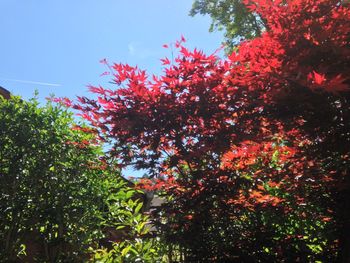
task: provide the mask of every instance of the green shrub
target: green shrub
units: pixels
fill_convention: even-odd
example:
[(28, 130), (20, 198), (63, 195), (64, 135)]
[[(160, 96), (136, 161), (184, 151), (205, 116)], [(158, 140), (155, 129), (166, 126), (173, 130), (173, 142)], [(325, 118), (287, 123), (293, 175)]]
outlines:
[(108, 246), (93, 250), (94, 256), (91, 261), (101, 263), (130, 263), (139, 262), (148, 263), (167, 262), (164, 256), (165, 250), (159, 239), (152, 234), (151, 229), (150, 218), (142, 211), (143, 205), (142, 199), (143, 195), (141, 192), (129, 187), (123, 182), (119, 182), (119, 188), (115, 188), (115, 184), (109, 184), (106, 179), (106, 189), (105, 193), (109, 193), (105, 200), (107, 209), (104, 215), (105, 220), (102, 224), (114, 234), (114, 242)]
[(7, 262), (22, 259), (31, 258), (51, 262), (76, 261), (81, 260), (86, 254), (87, 249), (103, 235), (99, 229), (101, 209), (103, 202), (101, 192), (101, 177), (105, 172), (101, 169), (96, 169), (101, 163), (98, 158), (101, 152), (100, 148), (89, 143), (94, 137), (90, 134), (72, 129), (74, 125), (72, 115), (67, 110), (60, 106), (54, 106), (50, 103), (40, 108), (35, 98), (27, 102), (17, 97), (13, 97), (9, 100), (0, 99), (0, 212), (1, 216), (0, 221), (0, 261)]
[[(0, 99), (0, 241), (0, 262), (14, 262), (32, 260), (40, 262), (85, 262), (91, 260), (101, 262), (157, 262), (159, 248), (154, 246), (157, 241), (149, 235), (148, 217), (142, 213), (142, 193), (130, 187), (120, 175), (120, 171), (111, 160), (107, 162), (101, 147), (96, 141), (93, 131), (84, 125), (76, 126), (72, 116), (63, 106), (48, 103), (41, 108), (35, 98), (27, 102), (13, 96), (10, 100)], [(109, 235), (110, 231), (118, 236), (118, 240)], [(107, 246), (103, 246), (103, 240)]]

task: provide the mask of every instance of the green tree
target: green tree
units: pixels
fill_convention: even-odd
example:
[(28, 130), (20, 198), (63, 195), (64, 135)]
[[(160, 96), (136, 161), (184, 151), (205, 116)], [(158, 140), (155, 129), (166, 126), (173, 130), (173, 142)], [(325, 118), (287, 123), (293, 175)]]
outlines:
[(265, 24), (262, 18), (258, 14), (250, 12), (246, 6), (242, 2), (242, 0), (195, 0), (189, 15), (194, 16), (198, 14), (205, 15), (210, 15), (212, 22), (209, 30), (210, 32), (217, 30), (224, 31), (225, 41), (227, 46), (226, 50), (229, 51), (239, 42), (243, 39), (250, 39), (259, 36), (265, 28)]
[(28, 102), (24, 101), (17, 97), (7, 100), (0, 98), (0, 237), (2, 241), (0, 245), (0, 261), (9, 262), (23, 258), (39, 259), (43, 262), (71, 262), (80, 261), (86, 254), (88, 247), (94, 244), (102, 235), (99, 225), (103, 202), (103, 177), (106, 172), (102, 168), (103, 163), (99, 159), (101, 148), (92, 144), (94, 135), (73, 129), (74, 125), (72, 115), (61, 106), (55, 106), (50, 103), (40, 108), (35, 98)]
[(71, 113), (62, 105), (55, 105), (50, 102), (41, 107), (35, 99), (24, 101), (17, 97), (6, 100), (0, 97), (0, 238), (0, 262), (36, 261), (45, 262), (86, 262), (90, 260), (94, 262), (161, 262), (159, 242), (150, 235), (149, 217), (143, 214), (143, 194), (120, 176), (120, 169), (116, 166), (115, 161), (104, 154), (102, 145), (97, 142), (94, 130), (82, 124), (77, 125)]

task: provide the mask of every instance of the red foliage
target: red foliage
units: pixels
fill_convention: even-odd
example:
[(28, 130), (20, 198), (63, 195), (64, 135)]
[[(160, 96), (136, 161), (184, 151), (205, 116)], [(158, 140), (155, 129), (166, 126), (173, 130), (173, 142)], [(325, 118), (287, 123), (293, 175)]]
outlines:
[[(245, 0), (246, 4), (266, 21), (267, 29), (261, 37), (241, 43), (238, 48), (228, 59), (220, 60), (214, 55), (207, 55), (196, 49), (192, 51), (183, 46), (184, 38), (175, 43), (180, 52), (172, 65), (168, 58), (163, 59), (164, 73), (160, 76), (148, 77), (145, 71), (127, 65), (117, 64), (108, 66), (114, 70), (113, 80), (119, 87), (114, 90), (98, 87), (89, 87), (98, 97), (95, 101), (82, 97), (73, 107), (99, 131), (100, 137), (114, 144), (113, 154), (124, 164), (149, 169), (150, 175), (158, 178), (153, 180), (142, 180), (139, 185), (149, 190), (161, 189), (182, 199), (202, 198), (211, 193), (221, 191), (222, 202), (229, 205), (240, 205), (254, 209), (264, 206), (281, 207), (286, 211), (292, 209), (284, 198), (266, 191), (266, 187), (282, 189), (292, 194), (297, 203), (302, 204), (308, 198), (302, 190), (306, 183), (316, 191), (331, 187), (343, 185), (345, 177), (349, 177), (347, 170), (350, 155), (349, 124), (344, 121), (349, 120), (350, 56), (349, 44), (350, 20), (350, 10), (347, 5), (334, 0)], [(183, 211), (188, 220), (197, 218)], [(322, 219), (327, 223), (331, 218), (327, 216)]]

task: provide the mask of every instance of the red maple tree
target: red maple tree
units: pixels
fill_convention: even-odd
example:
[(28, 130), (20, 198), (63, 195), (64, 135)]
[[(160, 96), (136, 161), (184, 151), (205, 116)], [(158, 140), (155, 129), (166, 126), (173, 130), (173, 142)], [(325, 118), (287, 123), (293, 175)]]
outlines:
[[(133, 165), (138, 169), (148, 169), (151, 179), (142, 179), (139, 185), (149, 190), (160, 190), (173, 198), (162, 207), (168, 217), (166, 228), (169, 234), (167, 238), (179, 240), (195, 254), (205, 256), (213, 261), (229, 259), (235, 255), (245, 262), (252, 260), (245, 255), (256, 256), (248, 251), (252, 241), (257, 242), (255, 253), (274, 255), (275, 260), (283, 260), (288, 250), (295, 251), (293, 260), (310, 260), (303, 249), (295, 244), (304, 238), (304, 234), (285, 234), (269, 247), (264, 246), (273, 239), (266, 223), (258, 223), (252, 232), (242, 226), (241, 233), (237, 233), (237, 228), (230, 229), (232, 222), (243, 221), (248, 215), (252, 218), (252, 211), (261, 215), (268, 211), (270, 217), (274, 213), (282, 218), (293, 216), (324, 223), (335, 230), (323, 249), (328, 246), (329, 250), (317, 254), (327, 260), (327, 252), (338, 250), (338, 262), (349, 262), (350, 240), (345, 234), (350, 232), (350, 176), (349, 172), (350, 140), (349, 78), (350, 74), (350, 10), (346, 1), (326, 0), (246, 0), (247, 6), (266, 21), (267, 29), (261, 37), (241, 43), (227, 59), (219, 59), (215, 54), (207, 55), (198, 50), (188, 50), (183, 43), (183, 37), (176, 45), (180, 54), (173, 62), (166, 58), (162, 60), (164, 67), (163, 75), (149, 77), (143, 70), (124, 64), (109, 65), (116, 88), (90, 87), (91, 91), (97, 95), (97, 99), (79, 98), (79, 103), (72, 103), (99, 133), (100, 138), (112, 144), (111, 153), (121, 161), (121, 165)], [(204, 246), (190, 244), (194, 237)], [(206, 239), (211, 242), (220, 238), (226, 241), (207, 244)], [(205, 247), (209, 245), (213, 248), (209, 253)], [(211, 231), (212, 237), (206, 234)]]

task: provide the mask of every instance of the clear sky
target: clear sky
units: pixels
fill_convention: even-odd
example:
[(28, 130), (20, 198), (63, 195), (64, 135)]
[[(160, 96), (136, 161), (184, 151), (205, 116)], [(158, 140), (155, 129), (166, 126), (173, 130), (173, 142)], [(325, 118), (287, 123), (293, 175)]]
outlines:
[(86, 95), (86, 85), (91, 84), (95, 85), (107, 83), (109, 77), (99, 77), (106, 70), (98, 61), (106, 57), (110, 62), (125, 62), (148, 70), (153, 73), (157, 73), (161, 71), (159, 59), (165, 56), (170, 56), (171, 50), (162, 48), (163, 44), (173, 42), (179, 39), (182, 34), (186, 37), (188, 47), (197, 47), (211, 53), (219, 47), (223, 36), (219, 33), (208, 33), (210, 21), (208, 17), (196, 16), (195, 18), (187, 16), (192, 4), (192, 0), (40, 0), (0, 0), (0, 33), (1, 37), (0, 52), (0, 85), (8, 89), (13, 93), (30, 99), (36, 88), (39, 92), (39, 97), (42, 102), (51, 92), (58, 96), (66, 96), (72, 98), (76, 95)]
[[(187, 40), (187, 45), (191, 48), (196, 47), (210, 53), (214, 52), (220, 45), (222, 38), (221, 33), (209, 33), (210, 18), (201, 16), (189, 17), (188, 14), (192, 4), (192, 0), (41, 0), (0, 0), (0, 34), (1, 38), (0, 49), (0, 85), (7, 89), (16, 95), (20, 95), (26, 99), (31, 98), (35, 90), (39, 90), (39, 99), (42, 103), (51, 94), (73, 98), (77, 95), (88, 95), (86, 85), (108, 85), (109, 76), (99, 77), (106, 69), (98, 62), (104, 58), (111, 62), (121, 62), (136, 65), (153, 73), (159, 73), (162, 69), (159, 59), (165, 56), (171, 57), (171, 50), (162, 48), (163, 44), (174, 42), (183, 35)], [(134, 172), (130, 168), (124, 171), (125, 176), (141, 176), (141, 172)]]

